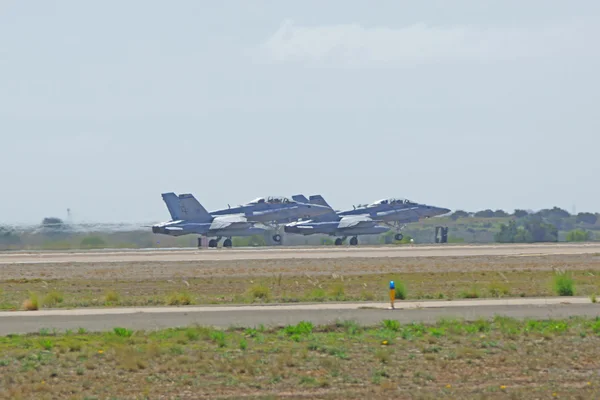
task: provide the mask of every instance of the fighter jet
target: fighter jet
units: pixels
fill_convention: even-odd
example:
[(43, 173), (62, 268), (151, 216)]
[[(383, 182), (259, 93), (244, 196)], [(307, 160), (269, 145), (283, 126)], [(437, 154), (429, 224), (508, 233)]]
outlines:
[(384, 233), (390, 230), (390, 228), (378, 224), (378, 222), (368, 217), (360, 215), (340, 216), (329, 206), (322, 196), (318, 195), (314, 195), (310, 197), (310, 203), (321, 205), (328, 207), (329, 212), (316, 217), (310, 220), (305, 220), (293, 222), (285, 225), (283, 230), (288, 233), (307, 235), (316, 234), (325, 234), (333, 236), (343, 236), (335, 239), (335, 245), (341, 245), (348, 236), (353, 236), (350, 240), (350, 245), (358, 245), (358, 235), (376, 235)]
[[(227, 237), (223, 244), (224, 247), (232, 247), (232, 242), (231, 237), (236, 236), (249, 236), (257, 234), (262, 235), (269, 230), (267, 227), (261, 227), (241, 216), (237, 215), (227, 215), (213, 216), (198, 202), (192, 194), (181, 194), (178, 196), (174, 193), (163, 193), (162, 197), (168, 209), (172, 219), (169, 221), (152, 226), (152, 232), (156, 234), (162, 234), (174, 236), (179, 236), (189, 234), (196, 234), (207, 237), (218, 237), (209, 241), (209, 247), (217, 247), (219, 240), (223, 237)], [(200, 238), (198, 241), (200, 246)]]
[[(312, 218), (322, 214), (328, 213), (331, 209), (327, 206), (311, 203), (302, 195), (294, 195), (291, 199), (281, 196), (276, 196), (260, 197), (244, 205), (215, 211), (213, 211), (209, 214), (216, 216), (236, 215), (249, 221), (254, 222), (258, 222), (279, 230), (279, 226), (283, 224), (298, 220), (300, 218)], [(281, 242), (281, 235), (278, 233), (273, 236), (274, 242)]]
[(395, 240), (402, 240), (403, 236), (399, 231), (407, 224), (413, 222), (417, 222), (422, 219), (443, 215), (449, 213), (449, 209), (414, 202), (406, 199), (391, 198), (376, 201), (367, 205), (363, 205), (350, 210), (339, 212), (339, 216), (360, 216), (380, 221), (385, 224), (394, 228), (397, 232), (395, 236)]

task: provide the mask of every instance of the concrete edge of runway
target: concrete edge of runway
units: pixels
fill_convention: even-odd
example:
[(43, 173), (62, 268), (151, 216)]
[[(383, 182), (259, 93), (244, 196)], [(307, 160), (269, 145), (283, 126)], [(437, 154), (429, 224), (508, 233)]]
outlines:
[(285, 304), (234, 306), (135, 307), (125, 308), (48, 310), (32, 311), (10, 311), (0, 313), (0, 336), (16, 334), (40, 334), (42, 330), (56, 334), (75, 332), (82, 328), (89, 332), (111, 332), (118, 326), (136, 331), (149, 332), (163, 329), (202, 326), (219, 329), (244, 328), (263, 326), (273, 328), (309, 321), (319, 327), (345, 321), (353, 321), (363, 326), (379, 326), (383, 320), (392, 319), (404, 324), (413, 323), (435, 324), (441, 320), (454, 319), (464, 321), (474, 321), (480, 319), (489, 319), (499, 316), (520, 319), (546, 320), (551, 319), (567, 319), (571, 317), (600, 318), (600, 305), (592, 303), (591, 299), (582, 297), (567, 298), (525, 298), (447, 301), (397, 302), (393, 311), (388, 303), (372, 303), (367, 302), (353, 303)]
[[(200, 306), (130, 307), (96, 308), (53, 309), (29, 311), (0, 311), (0, 318), (23, 317), (71, 316), (106, 315), (148, 314), (189, 313), (213, 313), (237, 311), (259, 311), (266, 312), (270, 311), (321, 310), (344, 310), (391, 309), (391, 304), (387, 302), (327, 302), (323, 303), (279, 303), (255, 305), (242, 304), (238, 305), (212, 305)], [(516, 298), (494, 299), (452, 300), (441, 301), (437, 300), (415, 301), (396, 301), (393, 309), (412, 309), (435, 308), (463, 307), (508, 306), (537, 306), (567, 304), (592, 304), (592, 300), (588, 297), (547, 297), (543, 298)]]

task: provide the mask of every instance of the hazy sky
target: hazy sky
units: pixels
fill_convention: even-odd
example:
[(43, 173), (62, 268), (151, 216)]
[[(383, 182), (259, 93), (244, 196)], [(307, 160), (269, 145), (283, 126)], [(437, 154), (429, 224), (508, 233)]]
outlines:
[(600, 147), (600, 1), (553, 0), (325, 1), (98, 1), (0, 1), (0, 133), (3, 170), (0, 203), (0, 223), (37, 222), (46, 216), (64, 217), (69, 206), (76, 221), (156, 221), (169, 219), (160, 192), (191, 192), (210, 210), (249, 201), (263, 195), (323, 194), (332, 206), (340, 209), (386, 197), (400, 197), (455, 209), (565, 207), (600, 212), (600, 195), (598, 151)]

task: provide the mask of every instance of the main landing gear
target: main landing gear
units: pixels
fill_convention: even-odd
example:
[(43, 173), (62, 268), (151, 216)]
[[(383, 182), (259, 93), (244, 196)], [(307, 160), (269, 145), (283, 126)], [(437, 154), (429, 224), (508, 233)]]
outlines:
[[(349, 243), (351, 246), (355, 246), (358, 245), (358, 238), (355, 236), (350, 239)], [(334, 243), (335, 243), (336, 246), (341, 246), (346, 238), (347, 237), (342, 237), (344, 238), (337, 238)]]
[[(221, 239), (221, 237), (217, 237), (216, 239), (210, 239), (208, 243), (208, 247), (211, 248), (217, 248), (218, 244)], [(232, 243), (232, 239), (230, 238), (226, 238), (223, 243), (223, 247), (226, 248), (231, 248), (233, 244)], [(202, 238), (198, 238), (198, 247), (201, 248), (202, 246)]]

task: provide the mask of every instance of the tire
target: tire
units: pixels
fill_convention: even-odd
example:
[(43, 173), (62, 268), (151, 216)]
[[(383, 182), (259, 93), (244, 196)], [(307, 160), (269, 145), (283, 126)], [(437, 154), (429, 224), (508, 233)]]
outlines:
[(223, 244), (223, 247), (230, 248), (232, 247), (232, 240), (230, 239), (226, 239)]
[(338, 246), (342, 245), (342, 240), (341, 238), (337, 238), (334, 243), (335, 243), (336, 246)]
[(403, 239), (403, 235), (400, 233), (399, 233), (395, 235), (394, 238), (397, 241), (401, 241)]
[(358, 241), (357, 237), (352, 237), (350, 240), (350, 245), (354, 246), (358, 245)]
[(272, 237), (272, 239), (276, 242), (280, 243), (282, 239), (281, 235), (277, 234)]
[(215, 239), (211, 239), (208, 244), (208, 247), (211, 248), (216, 248), (217, 246), (217, 241)]

